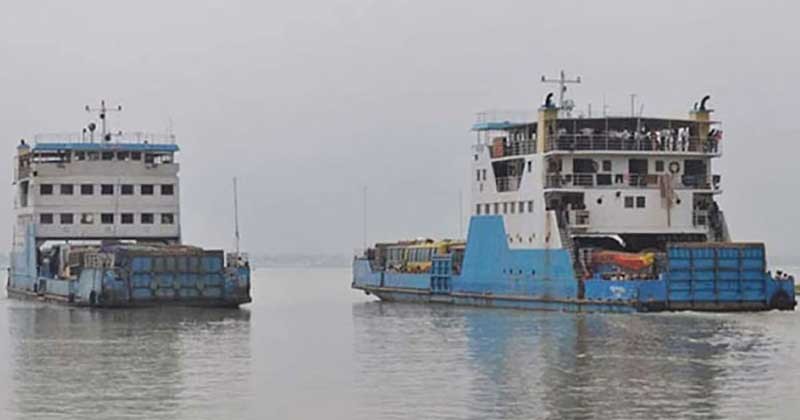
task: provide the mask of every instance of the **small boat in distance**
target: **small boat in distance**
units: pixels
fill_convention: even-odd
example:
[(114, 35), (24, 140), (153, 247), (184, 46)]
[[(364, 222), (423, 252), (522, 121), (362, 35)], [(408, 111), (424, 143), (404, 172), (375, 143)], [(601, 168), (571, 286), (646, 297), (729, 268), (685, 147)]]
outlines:
[(606, 312), (794, 310), (795, 305), (794, 278), (784, 273), (767, 271), (764, 244), (733, 242), (716, 197), (722, 193), (721, 176), (712, 172), (712, 160), (722, 156), (722, 132), (718, 122), (711, 120), (708, 95), (694, 105), (687, 118), (644, 117), (639, 115), (620, 117), (571, 116), (575, 104), (563, 97), (568, 81), (561, 72), (559, 104), (548, 94), (534, 121), (498, 113), (481, 113), (472, 128), (478, 137), (472, 155), (471, 217), (467, 241), (418, 241), (378, 243), (353, 260), (353, 287), (386, 301), (430, 302), (527, 309)]
[(226, 254), (221, 250), (209, 250), (181, 243), (178, 165), (176, 154), (179, 150), (173, 135), (111, 132), (106, 127), (109, 112), (121, 111), (121, 107), (109, 108), (102, 102), (98, 109), (86, 107), (86, 111), (97, 112), (101, 123), (100, 133), (96, 136), (97, 124), (91, 123), (79, 134), (38, 135), (32, 144), (21, 141), (14, 161), (15, 221), (7, 288), (9, 297), (29, 298), (60, 302), (72, 305), (111, 308), (162, 305), (233, 307), (250, 302), (250, 268), (246, 254), (238, 252), (238, 220), (237, 225), (237, 251)]

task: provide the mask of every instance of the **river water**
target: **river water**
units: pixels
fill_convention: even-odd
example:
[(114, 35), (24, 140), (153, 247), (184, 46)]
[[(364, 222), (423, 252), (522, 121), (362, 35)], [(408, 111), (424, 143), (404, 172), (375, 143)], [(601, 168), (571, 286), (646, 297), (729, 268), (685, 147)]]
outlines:
[(349, 289), (350, 269), (256, 270), (254, 303), (241, 310), (178, 309), (94, 311), (0, 298), (0, 418), (40, 419), (370, 419), (703, 418), (799, 418), (800, 406), (800, 313), (710, 314), (693, 313), (630, 315), (552, 313), (379, 302)]

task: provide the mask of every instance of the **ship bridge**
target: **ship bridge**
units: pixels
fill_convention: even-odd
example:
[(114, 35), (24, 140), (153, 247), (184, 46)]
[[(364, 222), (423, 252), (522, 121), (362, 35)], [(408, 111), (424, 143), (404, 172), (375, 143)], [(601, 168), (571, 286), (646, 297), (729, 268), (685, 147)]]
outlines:
[(33, 234), (39, 243), (49, 240), (137, 240), (180, 243), (179, 195), (178, 164), (175, 157), (179, 149), (173, 135), (156, 135), (141, 133), (111, 133), (103, 131), (95, 139), (94, 124), (89, 124), (91, 129), (75, 134), (57, 134), (37, 135), (32, 143), (22, 140), (18, 146), (15, 161), (14, 182), (16, 189), (14, 206), (17, 218), (16, 236)]

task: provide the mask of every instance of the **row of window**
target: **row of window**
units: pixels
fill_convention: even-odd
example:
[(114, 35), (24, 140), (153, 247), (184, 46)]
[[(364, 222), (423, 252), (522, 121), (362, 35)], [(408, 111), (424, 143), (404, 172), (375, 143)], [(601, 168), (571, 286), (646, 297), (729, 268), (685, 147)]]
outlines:
[(624, 196), (624, 208), (646, 208), (646, 196)]
[[(39, 184), (39, 191), (40, 195), (53, 195), (56, 189), (56, 185), (58, 185), (60, 195), (71, 195), (75, 194), (75, 184)], [(134, 195), (134, 184), (119, 184), (116, 189), (114, 184), (99, 184), (99, 191), (101, 195), (114, 195), (117, 188), (120, 195)], [(173, 184), (162, 184), (158, 185), (150, 184), (140, 184), (139, 189), (140, 195), (154, 195), (157, 186), (160, 189), (160, 195), (173, 196), (175, 189)], [(95, 191), (95, 184), (79, 184), (80, 195), (94, 195)]]
[[(113, 213), (100, 213), (100, 224), (114, 224), (118, 218), (120, 224), (134, 224), (134, 213), (122, 213), (117, 215)], [(58, 218), (59, 224), (68, 225), (75, 223), (75, 214), (69, 213), (58, 213)], [(96, 213), (80, 213), (79, 223), (85, 225), (95, 224)], [(39, 213), (39, 220), (40, 224), (47, 225), (55, 223), (56, 214), (50, 213)], [(142, 224), (155, 224), (156, 217), (154, 213), (139, 213), (139, 222)], [(162, 225), (171, 225), (175, 223), (175, 215), (172, 213), (160, 213), (160, 220)]]
[(526, 207), (527, 209), (527, 213), (533, 213), (534, 209), (534, 201), (529, 201), (510, 202), (494, 203), (476, 204), (475, 215), (505, 214), (526, 213)]
[(124, 161), (141, 161), (144, 156), (144, 163), (171, 163), (173, 158), (171, 154), (163, 154), (145, 153), (143, 156), (142, 152), (129, 152), (125, 151), (113, 152), (85, 152), (79, 151), (75, 153), (75, 160), (79, 161), (88, 160), (93, 161), (100, 160), (109, 161), (113, 160)]

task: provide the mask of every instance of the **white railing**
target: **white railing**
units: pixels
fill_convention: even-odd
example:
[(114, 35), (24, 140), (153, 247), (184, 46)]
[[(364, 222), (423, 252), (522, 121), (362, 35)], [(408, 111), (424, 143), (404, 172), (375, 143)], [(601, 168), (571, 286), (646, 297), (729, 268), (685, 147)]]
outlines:
[(576, 134), (560, 134), (548, 141), (546, 151), (637, 151), (672, 153), (691, 153), (715, 155), (721, 155), (721, 141), (710, 137), (703, 141), (698, 137), (686, 138), (671, 137), (667, 138), (656, 138), (641, 136), (633, 136), (625, 137), (605, 134), (590, 134), (586, 135)]
[(496, 178), (497, 191), (500, 192), (516, 191), (519, 190), (521, 178), (520, 176), (512, 176), (506, 177)]
[(501, 143), (489, 145), (491, 158), (497, 158), (522, 155), (533, 154), (536, 152), (536, 140), (524, 140), (522, 141), (513, 141), (509, 143)]
[(663, 175), (651, 174), (644, 175), (634, 174), (611, 174), (579, 173), (577, 174), (550, 174), (545, 177), (545, 188), (556, 189), (567, 188), (612, 188), (616, 189), (622, 187), (645, 188), (661, 188), (663, 182), (668, 182), (673, 189), (693, 189), (717, 191), (721, 189), (721, 175), (686, 175), (667, 178)]
[(537, 115), (535, 111), (515, 110), (500, 110), (497, 109), (493, 110), (487, 110), (476, 113), (476, 124), (497, 123), (525, 123), (532, 122), (537, 120)]
[(163, 134), (139, 132), (135, 132), (111, 133), (110, 141), (104, 141), (101, 134), (96, 132), (92, 136), (88, 133), (73, 132), (71, 133), (45, 133), (34, 135), (34, 141), (36, 144), (43, 143), (90, 143), (117, 144), (121, 143), (126, 144), (143, 144), (147, 143), (154, 144), (175, 144), (175, 136), (172, 134)]

